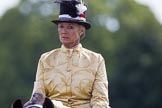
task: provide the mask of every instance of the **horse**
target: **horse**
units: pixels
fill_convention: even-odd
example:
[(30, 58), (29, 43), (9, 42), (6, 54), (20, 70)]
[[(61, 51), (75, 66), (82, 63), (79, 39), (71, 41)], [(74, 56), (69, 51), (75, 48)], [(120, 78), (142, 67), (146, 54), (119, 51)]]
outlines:
[(42, 95), (41, 95), (37, 93), (35, 94), (34, 94), (30, 102), (29, 100), (24, 106), (22, 103), (20, 99), (15, 100), (11, 106), (11, 108), (54, 108), (54, 106), (52, 102), (49, 98), (45, 97), (47, 98), (42, 98)]

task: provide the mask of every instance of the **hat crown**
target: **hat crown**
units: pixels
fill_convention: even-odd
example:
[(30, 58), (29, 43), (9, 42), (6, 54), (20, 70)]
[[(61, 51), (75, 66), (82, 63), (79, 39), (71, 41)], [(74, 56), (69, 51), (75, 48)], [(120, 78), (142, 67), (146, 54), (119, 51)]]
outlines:
[(87, 29), (88, 29), (92, 26), (87, 22), (86, 21), (86, 16), (85, 14), (87, 10), (87, 6), (82, 2), (82, 0), (81, 1), (75, 0), (56, 0), (55, 3), (59, 3), (60, 5), (60, 14), (58, 20), (53, 20), (54, 23), (63, 22), (73, 22), (73, 23), (75, 22), (82, 25)]
[(67, 14), (71, 16), (72, 17), (77, 17), (78, 15), (77, 14), (77, 10), (76, 5), (80, 3), (76, 1), (69, 1), (71, 2), (67, 1), (65, 1), (61, 3), (60, 6), (60, 15)]

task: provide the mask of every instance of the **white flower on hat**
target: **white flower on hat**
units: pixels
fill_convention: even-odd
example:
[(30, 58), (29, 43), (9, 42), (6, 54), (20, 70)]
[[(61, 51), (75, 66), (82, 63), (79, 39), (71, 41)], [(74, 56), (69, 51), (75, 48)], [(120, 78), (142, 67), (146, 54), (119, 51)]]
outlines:
[(86, 10), (87, 12), (87, 7), (83, 4), (77, 4), (76, 7), (78, 11), (77, 13), (78, 15), (83, 14)]

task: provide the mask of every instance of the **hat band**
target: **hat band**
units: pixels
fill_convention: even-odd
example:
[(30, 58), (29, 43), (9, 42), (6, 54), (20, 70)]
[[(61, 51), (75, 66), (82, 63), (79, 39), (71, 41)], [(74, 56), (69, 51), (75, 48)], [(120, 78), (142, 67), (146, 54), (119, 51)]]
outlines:
[(65, 18), (69, 18), (73, 20), (80, 20), (85, 21), (87, 20), (83, 17), (81, 16), (80, 18), (79, 16), (74, 18), (67, 14), (61, 14), (63, 15), (59, 15), (59, 19)]

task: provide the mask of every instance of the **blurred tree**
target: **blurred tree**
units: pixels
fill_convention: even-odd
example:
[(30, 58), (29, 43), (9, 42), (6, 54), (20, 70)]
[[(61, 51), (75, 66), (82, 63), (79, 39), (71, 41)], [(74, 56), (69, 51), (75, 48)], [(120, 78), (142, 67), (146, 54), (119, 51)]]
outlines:
[[(151, 14), (146, 7), (137, 4), (131, 0), (125, 0), (121, 1), (117, 0), (101, 0), (97, 1), (88, 1), (89, 10), (87, 14), (88, 19), (92, 24), (92, 29), (87, 32), (85, 39), (82, 40), (83, 46), (100, 53), (105, 57), (107, 70), (108, 71), (110, 86), (110, 103), (113, 108), (150, 108), (160, 108), (161, 92), (160, 83), (162, 79), (162, 56), (161, 58), (162, 51), (161, 47), (162, 43), (162, 39), (161, 34), (162, 28)], [(0, 20), (0, 85), (1, 83), (0, 101), (1, 107), (5, 108), (10, 107), (12, 101), (18, 98), (23, 99), (23, 102), (27, 101), (30, 97), (32, 91), (38, 60), (41, 54), (54, 48), (60, 47), (56, 26), (49, 22), (54, 18), (57, 19), (58, 11), (58, 7), (49, 1), (41, 2), (43, 1), (22, 0), (21, 4), (17, 7), (8, 11)]]
[(131, 0), (127, 0), (123, 1), (118, 1), (116, 8), (113, 12), (115, 17), (117, 17), (120, 23), (120, 30), (113, 34), (115, 38), (115, 43), (112, 55), (112, 59), (113, 71), (110, 77), (110, 98), (112, 98), (111, 104), (115, 108), (123, 107), (124, 108), (160, 108), (162, 104), (161, 103), (162, 97), (160, 83), (162, 80), (162, 67), (160, 66), (162, 63), (162, 57), (160, 56), (162, 53), (162, 49), (159, 47), (162, 45), (160, 32), (162, 31), (162, 28), (157, 22), (153, 16), (146, 7), (141, 6), (137, 4)]
[(42, 53), (50, 50), (54, 47), (58, 47), (58, 40), (55, 26), (54, 26), (50, 23), (49, 19), (45, 18), (36, 12), (29, 13), (28, 15), (23, 13), (22, 14), (18, 7), (9, 11), (1, 18), (0, 23), (0, 46), (1, 50), (0, 57), (0, 81), (2, 86), (0, 96), (0, 101), (1, 107), (6, 108), (10, 106), (13, 100), (17, 98), (21, 98), (25, 101), (30, 98), (31, 93), (35, 76), (37, 65), (38, 60), (41, 54)]

